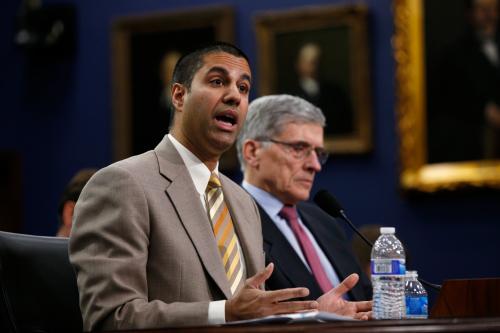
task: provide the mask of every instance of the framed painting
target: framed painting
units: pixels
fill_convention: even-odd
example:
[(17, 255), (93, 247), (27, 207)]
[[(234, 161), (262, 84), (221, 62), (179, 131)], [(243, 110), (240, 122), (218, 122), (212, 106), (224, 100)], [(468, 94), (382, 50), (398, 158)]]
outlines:
[(369, 82), (370, 78), (368, 60), (367, 22), (368, 12), (366, 7), (361, 5), (347, 6), (318, 6), (306, 7), (294, 10), (261, 13), (255, 17), (259, 57), (259, 86), (261, 95), (284, 93), (300, 96), (321, 108), (326, 117), (325, 138), (325, 147), (328, 151), (339, 154), (357, 154), (369, 152), (372, 147), (371, 103)]
[[(232, 7), (222, 6), (215, 6), (165, 13), (118, 18), (112, 26), (112, 57), (114, 94), (113, 98), (114, 152), (114, 159), (118, 160), (153, 149), (168, 132), (170, 124), (170, 81), (175, 63), (184, 53), (211, 41), (224, 41), (232, 43), (234, 39), (234, 13)], [(236, 154), (231, 151), (223, 156), (220, 163), (221, 170), (237, 168)]]
[(400, 185), (405, 190), (423, 192), (447, 191), (470, 188), (500, 188), (500, 69), (498, 61), (488, 50), (500, 48), (500, 37), (498, 33), (498, 5), (496, 0), (477, 1), (455, 0), (432, 1), (428, 0), (393, 0), (395, 29), (393, 41), (396, 69), (396, 104), (397, 122), (400, 140)]

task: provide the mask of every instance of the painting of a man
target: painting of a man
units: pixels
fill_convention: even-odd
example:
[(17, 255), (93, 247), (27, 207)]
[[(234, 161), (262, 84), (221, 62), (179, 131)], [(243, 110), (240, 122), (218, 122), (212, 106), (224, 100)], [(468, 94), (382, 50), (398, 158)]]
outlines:
[(363, 5), (347, 5), (345, 6), (320, 6), (306, 10), (299, 9), (271, 12), (259, 15), (256, 20), (256, 28), (259, 53), (259, 89), (261, 95), (276, 94), (288, 94), (300, 97), (320, 108), (326, 117), (325, 138), (325, 149), (336, 154), (364, 154), (372, 149), (372, 134), (369, 57), (367, 34), (367, 22), (368, 8)]
[(468, 0), (461, 4), (464, 10), (463, 23), (463, 32), (441, 52), (436, 68), (436, 74), (429, 73), (429, 83), (431, 87), (428, 118), (429, 122), (429, 163), (449, 162), (500, 158), (500, 35), (498, 31), (499, 19), (499, 0)]
[(299, 96), (316, 105), (324, 112), (328, 119), (325, 129), (326, 133), (333, 135), (349, 134), (353, 130), (352, 109), (349, 97), (340, 86), (322, 75), (321, 68), (322, 54), (322, 50), (319, 44), (312, 42), (307, 42), (300, 47), (297, 53), (295, 65), (295, 70), (297, 77), (294, 84), (288, 93)]

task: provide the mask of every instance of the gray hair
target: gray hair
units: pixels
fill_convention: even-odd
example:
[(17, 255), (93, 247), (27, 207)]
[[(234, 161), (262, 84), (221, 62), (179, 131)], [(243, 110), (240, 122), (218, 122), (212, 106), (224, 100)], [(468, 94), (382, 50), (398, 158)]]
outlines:
[(291, 123), (301, 124), (308, 123), (317, 124), (324, 128), (325, 124), (325, 118), (321, 110), (309, 102), (299, 97), (285, 94), (280, 95), (270, 95), (261, 97), (256, 99), (250, 103), (245, 123), (239, 135), (236, 143), (237, 147), (238, 157), (242, 172), (245, 168), (245, 162), (242, 154), (242, 150), (244, 142), (249, 139), (258, 140), (273, 138), (281, 134), (285, 126)]

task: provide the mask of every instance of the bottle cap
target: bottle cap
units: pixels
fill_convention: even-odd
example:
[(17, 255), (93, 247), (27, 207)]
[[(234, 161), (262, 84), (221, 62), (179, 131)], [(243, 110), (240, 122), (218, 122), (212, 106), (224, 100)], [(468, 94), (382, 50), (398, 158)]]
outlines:
[(418, 275), (417, 271), (411, 270), (407, 271), (406, 272), (406, 276), (411, 277), (417, 278), (418, 276)]
[(383, 234), (394, 234), (395, 232), (395, 228), (393, 227), (381, 227), (380, 229), (380, 233)]

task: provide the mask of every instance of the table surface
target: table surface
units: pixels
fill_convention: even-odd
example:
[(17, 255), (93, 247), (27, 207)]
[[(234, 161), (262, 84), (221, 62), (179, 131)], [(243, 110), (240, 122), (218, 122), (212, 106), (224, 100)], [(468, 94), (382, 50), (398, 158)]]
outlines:
[(157, 333), (161, 332), (170, 333), (186, 333), (190, 332), (205, 333), (213, 333), (217, 332), (228, 333), (239, 333), (243, 332), (258, 333), (270, 333), (279, 332), (283, 333), (296, 332), (308, 333), (347, 332), (457, 332), (500, 332), (500, 317), (490, 318), (446, 318), (418, 320), (382, 320), (360, 321), (344, 321), (324, 323), (304, 323), (282, 324), (229, 325), (223, 326), (170, 328), (166, 329), (128, 331), (126, 332)]

